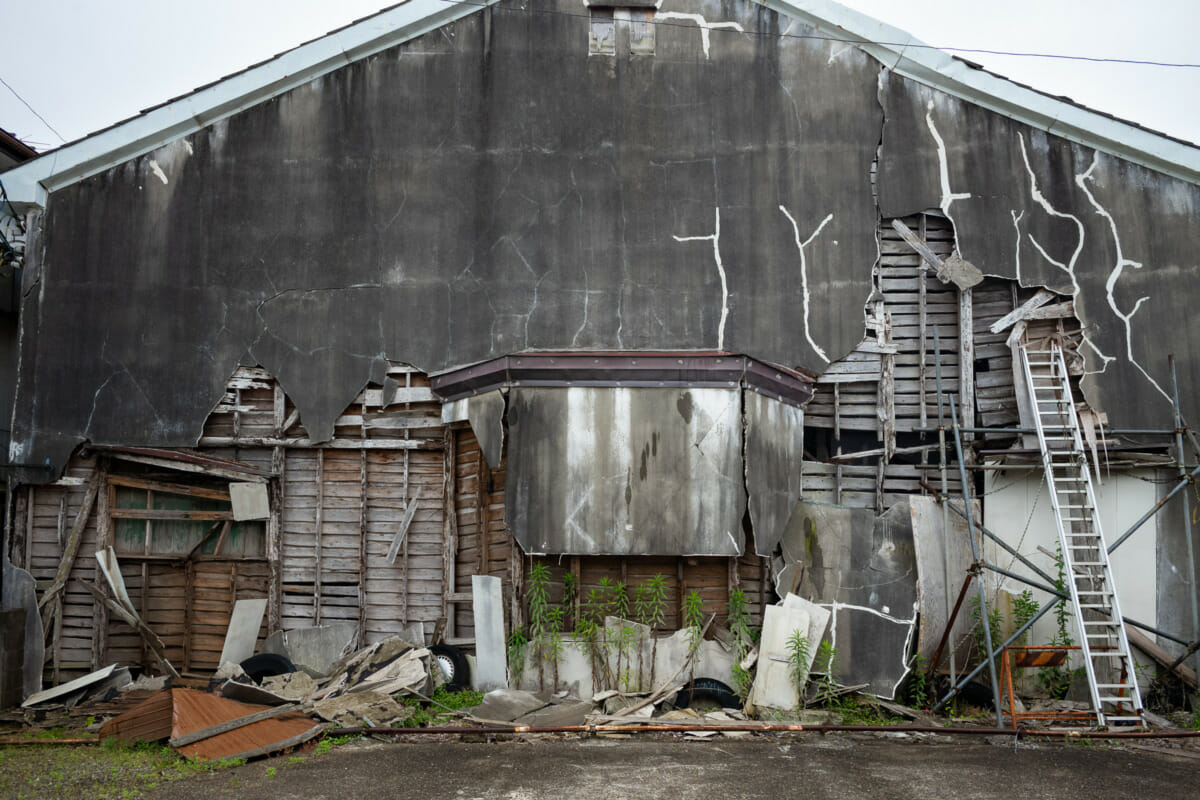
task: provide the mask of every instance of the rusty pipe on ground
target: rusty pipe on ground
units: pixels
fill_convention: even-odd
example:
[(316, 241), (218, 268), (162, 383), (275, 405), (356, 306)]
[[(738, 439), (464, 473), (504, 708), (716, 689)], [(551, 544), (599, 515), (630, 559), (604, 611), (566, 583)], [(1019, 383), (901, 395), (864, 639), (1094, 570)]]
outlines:
[(502, 726), (471, 727), (457, 726), (443, 726), (419, 728), (371, 727), (331, 728), (323, 732), (321, 736), (342, 735), (388, 735), (392, 736), (446, 734), (456, 735), (479, 734), (495, 735), (569, 733), (601, 734), (605, 733), (666, 732), (802, 732), (812, 733), (869, 732), (930, 733), (956, 735), (1013, 736), (1034, 736), (1056, 738), (1141, 739), (1191, 738), (1200, 737), (1200, 730), (1140, 731), (1123, 731), (1061, 730), (1017, 728), (863, 725), (760, 723), (709, 725), (699, 723), (622, 725)]

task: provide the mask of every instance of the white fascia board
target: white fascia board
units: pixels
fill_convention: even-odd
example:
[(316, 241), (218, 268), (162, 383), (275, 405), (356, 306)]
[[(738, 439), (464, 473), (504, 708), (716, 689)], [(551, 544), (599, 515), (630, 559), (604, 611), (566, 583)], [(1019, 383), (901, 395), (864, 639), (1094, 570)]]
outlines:
[(470, 3), (442, 0), (412, 0), (286, 52), (270, 60), (100, 132), (64, 146), (0, 174), (10, 201), (19, 209), (44, 206), (48, 194), (155, 149), (354, 62), (420, 36), (496, 3), (500, 0), (476, 0)]
[(1200, 183), (1200, 147), (1178, 141), (1024, 87), (1006, 79), (973, 68), (948, 53), (928, 46), (905, 32), (829, 0), (755, 0), (760, 4), (784, 16), (795, 18), (833, 37), (852, 42), (887, 68), (903, 76), (1031, 126), (1192, 183)]

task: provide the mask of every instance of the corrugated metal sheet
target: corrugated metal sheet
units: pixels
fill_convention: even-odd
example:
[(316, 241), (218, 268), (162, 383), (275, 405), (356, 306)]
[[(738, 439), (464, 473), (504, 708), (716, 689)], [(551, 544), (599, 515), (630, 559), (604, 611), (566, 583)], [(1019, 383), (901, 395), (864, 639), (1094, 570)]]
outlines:
[[(212, 694), (189, 689), (168, 689), (153, 696), (129, 711), (105, 723), (100, 730), (101, 737), (114, 736), (126, 741), (156, 741), (175, 738), (266, 710), (267, 706), (242, 703)], [(303, 714), (293, 713), (264, 720), (177, 748), (184, 756), (207, 760), (235, 757), (280, 745), (313, 730), (317, 723)]]

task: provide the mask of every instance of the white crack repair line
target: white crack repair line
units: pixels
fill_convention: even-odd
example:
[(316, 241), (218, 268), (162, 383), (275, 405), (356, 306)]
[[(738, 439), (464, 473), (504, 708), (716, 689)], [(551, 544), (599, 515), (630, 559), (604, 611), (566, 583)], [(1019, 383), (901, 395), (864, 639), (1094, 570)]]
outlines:
[(1129, 313), (1122, 312), (1116, 303), (1114, 291), (1125, 267), (1130, 266), (1136, 269), (1143, 269), (1143, 264), (1125, 257), (1118, 230), (1114, 218), (1096, 199), (1087, 185), (1088, 180), (1094, 180), (1092, 174), (1098, 163), (1099, 154), (1095, 152), (1091, 165), (1083, 172), (1076, 176), (1075, 182), (1085, 194), (1098, 215), (1107, 221), (1112, 234), (1116, 251), (1116, 263), (1105, 283), (1107, 301), (1114, 314), (1122, 321), (1125, 330), (1126, 356), (1131, 364), (1136, 367), (1157, 391), (1170, 402), (1171, 398), (1140, 364), (1135, 358), (1132, 351), (1132, 339), (1131, 320), (1149, 296), (1139, 297)]
[(948, 158), (945, 144), (932, 118), (934, 104), (932, 100), (927, 103), (926, 123), (937, 146), (939, 163), (939, 173), (942, 197), (940, 207), (943, 212), (947, 217), (951, 217), (949, 209), (953, 201), (969, 199), (973, 196), (969, 193), (955, 193), (951, 191), (949, 176)]
[(700, 28), (703, 50), (707, 60), (710, 56), (710, 30), (724, 28), (744, 33), (744, 28), (737, 22), (711, 22), (699, 14), (676, 12), (660, 12), (655, 14), (655, 20), (678, 19), (692, 21)]
[(823, 349), (814, 340), (811, 332), (810, 321), (810, 292), (806, 266), (805, 247), (812, 242), (825, 226), (832, 220), (834, 215), (830, 212), (821, 222), (806, 241), (801, 242), (799, 229), (796, 221), (785, 206), (781, 204), (778, 209), (786, 216), (793, 228), (796, 244), (799, 251), (803, 301), (803, 320), (806, 339), (815, 352), (828, 364), (830, 360)]
[(722, 308), (719, 325), (717, 350), (724, 350), (724, 336), (728, 313), (728, 305), (729, 293), (725, 269), (722, 261), (719, 247), (720, 231), (720, 210), (719, 205), (715, 210), (715, 230), (713, 234), (705, 236), (696, 236), (684, 237), (673, 235), (674, 239), (679, 242), (696, 241), (712, 241), (714, 257), (720, 279), (722, 290)]
[(1064, 263), (1051, 257), (1031, 234), (1026, 234), (1029, 241), (1048, 262), (1067, 273), (1072, 283), (1072, 297), (1077, 300), (1080, 294), (1080, 287), (1075, 272), (1075, 267), (1084, 246), (1086, 234), (1085, 227), (1079, 218), (1074, 215), (1059, 211), (1053, 207), (1038, 188), (1036, 176), (1032, 169), (1023, 136), (1018, 136), (1020, 147), (1025, 168), (1030, 181), (1031, 198), (1051, 216), (1072, 221), (1076, 226), (1078, 233), (1077, 245), (1068, 262)]

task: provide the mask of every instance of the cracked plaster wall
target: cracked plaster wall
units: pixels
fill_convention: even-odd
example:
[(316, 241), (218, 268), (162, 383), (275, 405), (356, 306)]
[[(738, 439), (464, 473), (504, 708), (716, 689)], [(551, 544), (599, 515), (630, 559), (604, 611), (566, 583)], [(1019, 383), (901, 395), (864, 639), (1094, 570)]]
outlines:
[[(774, 36), (789, 23), (748, 1), (663, 4), (742, 27), (702, 29), (684, 20), (657, 29), (655, 56), (588, 57), (588, 22), (577, 1), (552, 4), (565, 14), (531, 14), (514, 5), (486, 11), (322, 78), (164, 149), (53, 194), (46, 209), (46, 304), (27, 315), (19, 418), (19, 461), (48, 456), (58, 465), (78, 441), (191, 445), (237, 364), (259, 364), (280, 379), (314, 439), (329, 437), (333, 421), (368, 380), (380, 381), (388, 358), (432, 372), (526, 349), (727, 349), (790, 365), (822, 363), (807, 340), (793, 336), (797, 297), (810, 288), (813, 338), (831, 359), (847, 352), (862, 338), (861, 311), (876, 254), (873, 202), (868, 177), (881, 123), (873, 61), (855, 51), (833, 58), (826, 43)], [(806, 239), (833, 214), (806, 246), (803, 277), (791, 217)]]
[(916, 83), (885, 73), (880, 79), (880, 98), (886, 114), (879, 172), (879, 201), (883, 216), (900, 216), (933, 207), (945, 210), (954, 223), (961, 255), (988, 275), (1016, 279), (1024, 286), (1042, 285), (1072, 296), (1088, 342), (1082, 349), (1089, 373), (1082, 385), (1091, 405), (1108, 413), (1110, 424), (1119, 427), (1173, 427), (1167, 353), (1175, 353), (1184, 415), (1195, 420), (1200, 414), (1200, 329), (1194, 321), (1200, 272), (1195, 243), (1200, 240), (1200, 188), (1031, 128)]
[(381, 382), (389, 358), (434, 372), (525, 349), (725, 349), (792, 366), (819, 368), (847, 353), (863, 336), (862, 311), (877, 254), (870, 168), (883, 132), (879, 201), (887, 217), (940, 206), (954, 219), (964, 255), (987, 273), (1074, 289), (1095, 350), (1087, 389), (1116, 424), (1161, 424), (1167, 407), (1151, 382), (1165, 388), (1164, 341), (1180, 358), (1181, 389), (1194, 412), (1199, 360), (1184, 284), (1198, 277), (1191, 244), (1200, 239), (1199, 189), (1022, 127), (1002, 117), (887, 75), (863, 53), (840, 44), (777, 36), (812, 32), (747, 0), (664, 0), (654, 56), (588, 56), (588, 20), (574, 0), (559, 0), (537, 15), (508, 2), (324, 77), (189, 137), (51, 195), (44, 218), (43, 246), (27, 274), (12, 460), (61, 463), (78, 442), (191, 446), (237, 364), (259, 364), (280, 379), (313, 439), (328, 438), (335, 418), (368, 380)]

